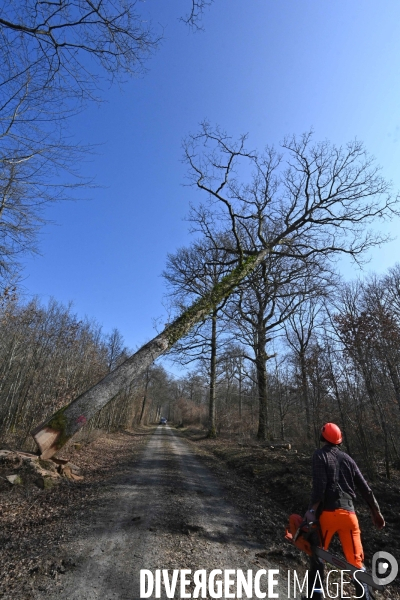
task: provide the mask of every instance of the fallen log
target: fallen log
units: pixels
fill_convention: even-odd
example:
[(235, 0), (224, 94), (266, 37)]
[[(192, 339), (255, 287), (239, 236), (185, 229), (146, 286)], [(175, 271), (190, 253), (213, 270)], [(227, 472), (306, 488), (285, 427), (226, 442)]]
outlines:
[(268, 445), (268, 446), (271, 450), (278, 449), (285, 449), (290, 450), (291, 448), (291, 444), (289, 443), (275, 443), (272, 445)]
[(60, 474), (69, 479), (75, 481), (80, 481), (84, 479), (84, 477), (80, 475), (75, 466), (69, 463), (65, 464), (67, 465), (62, 465), (60, 468)]
[(242, 447), (246, 447), (258, 449), (264, 449), (268, 448), (272, 450), (275, 449), (285, 449), (290, 450), (292, 446), (291, 447), (291, 443), (273, 443), (275, 444), (266, 443), (238, 442), (238, 446)]
[[(28, 472), (38, 486), (44, 489), (48, 489), (61, 482), (62, 476), (74, 481), (80, 481), (84, 479), (79, 468), (75, 465), (66, 459), (61, 459), (53, 457), (49, 460), (45, 460), (37, 455), (18, 451), (0, 450), (0, 462), (7, 465), (10, 469), (15, 470), (21, 469), (26, 473)], [(12, 474), (5, 477), (11, 485), (19, 485), (23, 484), (23, 477), (19, 474)]]
[(269, 249), (264, 249), (256, 255), (249, 257), (241, 262), (230, 274), (226, 276), (207, 294), (182, 313), (174, 322), (166, 327), (163, 332), (146, 344), (117, 368), (92, 387), (70, 403), (63, 407), (32, 431), (33, 436), (39, 448), (42, 458), (50, 458), (59, 450), (95, 415), (123, 389), (127, 388), (137, 376), (153, 363), (156, 358), (165, 353), (198, 322), (207, 317), (214, 307), (231, 294), (240, 282), (262, 262), (269, 253)]

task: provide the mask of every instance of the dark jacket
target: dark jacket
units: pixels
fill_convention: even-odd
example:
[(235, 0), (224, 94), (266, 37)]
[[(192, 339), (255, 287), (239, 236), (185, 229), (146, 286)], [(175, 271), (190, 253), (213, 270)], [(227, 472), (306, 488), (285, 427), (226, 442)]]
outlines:
[(318, 502), (323, 502), (327, 493), (327, 489), (331, 488), (335, 477), (335, 470), (337, 467), (337, 460), (338, 452), (341, 452), (342, 458), (340, 466), (338, 481), (339, 487), (342, 492), (349, 495), (351, 499), (356, 499), (356, 488), (364, 499), (368, 501), (372, 493), (370, 488), (361, 473), (356, 463), (350, 456), (343, 452), (339, 451), (338, 447), (327, 444), (322, 448), (315, 451), (313, 455), (312, 465), (313, 479), (313, 484), (311, 500), (310, 504), (312, 505)]

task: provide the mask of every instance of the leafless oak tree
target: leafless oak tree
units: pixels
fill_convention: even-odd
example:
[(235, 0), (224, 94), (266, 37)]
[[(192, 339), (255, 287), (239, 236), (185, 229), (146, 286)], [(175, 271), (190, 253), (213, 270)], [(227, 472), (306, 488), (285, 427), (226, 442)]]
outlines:
[[(381, 176), (379, 170), (358, 141), (352, 142), (343, 147), (337, 147), (327, 142), (313, 143), (311, 134), (290, 138), (282, 144), (282, 156), (270, 147), (263, 153), (247, 151), (245, 135), (236, 143), (227, 135), (205, 123), (199, 134), (190, 136), (184, 147), (190, 171), (190, 181), (208, 195), (210, 202), (194, 211), (198, 225), (206, 239), (229, 256), (226, 264), (233, 269), (209, 292), (186, 310), (162, 332), (100, 382), (69, 405), (47, 419), (35, 432), (35, 438), (46, 457), (55, 452), (94, 414), (159, 356), (167, 351), (197, 323), (203, 319), (263, 262), (275, 257), (307, 263), (322, 257), (329, 261), (341, 254), (346, 254), (359, 261), (365, 251), (385, 241), (387, 237), (366, 228), (380, 219), (388, 219), (398, 214), (398, 198), (391, 195), (390, 186)], [(224, 243), (215, 244), (222, 231)]]
[[(225, 263), (226, 253), (216, 249), (214, 245), (206, 244), (198, 241), (188, 248), (181, 248), (175, 253), (168, 256), (166, 269), (162, 272), (170, 290), (170, 298), (173, 298), (180, 312), (185, 309), (188, 302), (192, 302), (208, 294), (230, 271)], [(208, 433), (209, 437), (216, 437), (216, 379), (218, 340), (222, 331), (221, 311), (228, 300), (224, 298), (217, 303), (213, 307), (209, 318), (196, 324), (184, 338), (178, 341), (173, 350), (173, 354), (187, 364), (194, 360), (202, 360), (207, 362), (207, 370), (209, 374), (209, 422)]]
[(285, 323), (285, 330), (287, 343), (293, 352), (299, 373), (300, 387), (301, 398), (306, 419), (306, 431), (308, 440), (312, 440), (312, 422), (307, 371), (307, 350), (311, 344), (312, 338), (318, 324), (318, 317), (322, 310), (321, 297), (317, 297), (311, 296), (307, 301), (298, 306), (296, 311), (291, 314)]
[(284, 139), (279, 152), (274, 147), (267, 147), (263, 153), (246, 149), (247, 136), (242, 136), (236, 141), (218, 128), (213, 129), (208, 123), (203, 123), (199, 133), (189, 136), (184, 145), (185, 158), (189, 166), (188, 182), (207, 194), (209, 202), (194, 210), (196, 220), (202, 233), (209, 239), (216, 239), (221, 230), (230, 230), (234, 245), (219, 245), (231, 254), (232, 264), (258, 253), (261, 248), (268, 248), (271, 255), (285, 256), (305, 260), (322, 253), (333, 262), (340, 254), (346, 254), (359, 262), (368, 249), (387, 241), (388, 237), (367, 227), (399, 214), (398, 195), (391, 195), (391, 186), (380, 174), (380, 169), (358, 140), (339, 147), (327, 142), (313, 142), (312, 133)]
[[(321, 293), (320, 282), (327, 279), (327, 266), (341, 254), (347, 254), (359, 262), (367, 249), (385, 241), (384, 236), (367, 230), (366, 226), (379, 218), (386, 218), (398, 213), (397, 198), (391, 198), (388, 186), (360, 142), (354, 141), (339, 149), (328, 142), (313, 143), (311, 134), (285, 139), (279, 153), (273, 148), (267, 148), (264, 153), (246, 150), (246, 135), (235, 142), (218, 128), (213, 129), (205, 122), (199, 133), (188, 138), (185, 144), (185, 155), (190, 167), (190, 182), (208, 194), (208, 202), (193, 210), (192, 218), (204, 236), (218, 248), (228, 253), (232, 266), (267, 248), (269, 257), (239, 286), (239, 299), (236, 310), (240, 327), (247, 332), (247, 343), (254, 348), (260, 401), (259, 437), (265, 438), (268, 430), (268, 413), (266, 371), (268, 333), (284, 322), (312, 293)], [(221, 228), (230, 229), (230, 235), (221, 237)]]

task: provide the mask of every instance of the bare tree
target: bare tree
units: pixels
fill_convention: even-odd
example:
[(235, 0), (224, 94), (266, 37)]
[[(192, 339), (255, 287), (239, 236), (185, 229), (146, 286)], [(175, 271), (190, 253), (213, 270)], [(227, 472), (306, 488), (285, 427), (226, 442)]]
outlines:
[[(10, 132), (17, 124), (33, 120), (35, 113), (43, 121), (63, 113), (69, 113), (86, 101), (96, 98), (102, 79), (123, 81), (125, 76), (144, 73), (146, 61), (155, 51), (162, 37), (162, 31), (155, 33), (142, 11), (138, 0), (60, 0), (52, 3), (45, 0), (23, 0), (19, 2), (4, 3), (0, 20), (0, 61), (2, 65), (2, 73), (0, 91), (0, 120), (3, 135)], [(191, 0), (189, 14), (182, 20), (193, 27), (197, 27), (206, 6), (210, 4), (211, 0)]]
[(346, 254), (359, 262), (368, 249), (387, 241), (387, 236), (366, 227), (399, 214), (398, 196), (391, 196), (391, 185), (381, 177), (380, 170), (358, 140), (350, 142), (343, 147), (338, 147), (326, 141), (314, 144), (311, 133), (285, 139), (281, 145), (281, 153), (269, 146), (262, 154), (245, 148), (247, 136), (242, 136), (236, 142), (219, 128), (214, 129), (207, 123), (203, 123), (200, 132), (188, 137), (184, 145), (185, 158), (189, 166), (189, 182), (208, 195), (209, 202), (193, 210), (194, 218), (205, 237), (215, 240), (220, 231), (231, 230), (229, 241), (229, 245), (219, 243), (221, 248), (230, 253), (232, 265), (256, 254), (266, 247), (271, 255), (284, 256), (304, 260), (322, 254), (332, 261), (340, 254)]
[[(37, 252), (37, 234), (45, 222), (44, 209), (47, 204), (76, 197), (76, 190), (89, 185), (89, 180), (72, 171), (72, 166), (87, 149), (83, 147), (72, 148), (60, 141), (51, 140), (26, 138), (24, 144), (18, 144), (14, 147), (9, 146), (0, 139), (0, 278), (4, 282), (15, 279), (19, 268), (21, 258), (24, 254)], [(59, 179), (62, 171), (64, 176), (64, 181)]]
[(15, 101), (18, 97), (17, 90), (25, 91), (26, 82), (31, 80), (34, 90), (57, 90), (63, 93), (63, 98), (74, 96), (91, 97), (97, 86), (98, 75), (88, 67), (85, 56), (95, 60), (103, 72), (111, 81), (125, 73), (136, 73), (143, 70), (143, 61), (156, 48), (159, 36), (154, 35), (138, 10), (136, 1), (124, 2), (120, 0), (86, 0), (51, 2), (40, 0), (24, 0), (17, 3), (7, 3), (3, 8), (0, 20), (1, 46), (1, 61), (4, 66), (3, 80), (15, 92), (11, 97)]
[(46, 307), (40, 305), (36, 299), (24, 304), (11, 297), (0, 308), (0, 432), (2, 436), (14, 435), (21, 443), (29, 434), (30, 428), (49, 411), (56, 410), (74, 397), (81, 391), (107, 373), (107, 351), (104, 339), (101, 335), (99, 327), (89, 321), (79, 321), (72, 312), (71, 306), (65, 307), (52, 300)]
[[(185, 145), (185, 153), (189, 165), (191, 182), (209, 195), (211, 206), (201, 207), (195, 211), (196, 222), (206, 238), (215, 246), (214, 240), (222, 239), (218, 247), (230, 257), (225, 264), (233, 269), (204, 296), (187, 309), (161, 333), (100, 382), (72, 403), (47, 419), (35, 432), (35, 438), (44, 455), (48, 456), (55, 452), (94, 414), (159, 356), (167, 351), (197, 323), (206, 317), (218, 303), (231, 295), (238, 285), (264, 262), (275, 256), (305, 262), (324, 257), (332, 261), (337, 255), (346, 254), (359, 261), (366, 250), (385, 241), (388, 237), (365, 229), (379, 218), (387, 219), (398, 213), (398, 198), (390, 195), (390, 185), (380, 175), (379, 170), (358, 141), (352, 142), (341, 149), (327, 142), (313, 144), (311, 134), (289, 139), (282, 144), (286, 159), (271, 148), (262, 154), (245, 150), (245, 136), (235, 143), (226, 135), (204, 124), (199, 134), (190, 137)], [(200, 148), (205, 146), (205, 153), (200, 154)], [(229, 226), (230, 236), (225, 235)]]
[(106, 336), (107, 354), (108, 372), (111, 372), (113, 370), (127, 358), (128, 354), (128, 350), (124, 344), (124, 340), (122, 335), (120, 331), (115, 327), (110, 334)]
[[(268, 354), (268, 346), (277, 335), (287, 319), (296, 312), (304, 301), (320, 292), (320, 286), (316, 276), (321, 274), (320, 267), (313, 278), (309, 276), (307, 263), (282, 256), (270, 256), (239, 287), (233, 301), (230, 305), (231, 309), (230, 316), (242, 342), (252, 349), (252, 354), (246, 352), (246, 359), (253, 361), (256, 370), (259, 400), (259, 417), (258, 438), (264, 440), (270, 435), (270, 428), (267, 371), (267, 361), (275, 355)], [(313, 267), (317, 268), (314, 260)]]
[(310, 402), (308, 390), (307, 364), (307, 351), (316, 328), (317, 324), (317, 318), (322, 308), (319, 298), (312, 296), (298, 307), (296, 311), (291, 314), (285, 324), (286, 339), (288, 343), (295, 355), (298, 365), (300, 373), (300, 389), (303, 406), (306, 418), (306, 425), (307, 437), (310, 441), (312, 435)]
[[(0, 20), (0, 190), (0, 276), (9, 276), (17, 268), (21, 254), (34, 251), (38, 230), (44, 224), (43, 209), (48, 202), (70, 198), (75, 188), (90, 183), (80, 177), (75, 169), (89, 149), (69, 143), (67, 126), (68, 118), (80, 111), (88, 101), (100, 100), (102, 83), (122, 82), (126, 76), (144, 73), (146, 60), (155, 52), (163, 33), (155, 33), (141, 12), (139, 0), (58, 0), (51, 2), (44, 0), (24, 0), (3, 3)], [(193, 26), (200, 17), (206, 2), (195, 0), (187, 20)]]
[[(170, 297), (173, 298), (180, 312), (185, 309), (185, 304), (189, 301), (193, 302), (210, 292), (222, 279), (228, 272), (225, 262), (226, 253), (218, 250), (213, 246), (197, 241), (189, 248), (182, 248), (175, 253), (168, 256), (166, 268), (163, 275), (167, 282), (170, 290)], [(177, 342), (173, 351), (173, 355), (178, 357), (179, 361), (187, 364), (194, 360), (204, 360), (208, 363), (209, 381), (209, 437), (216, 437), (216, 386), (217, 352), (218, 340), (223, 330), (220, 317), (221, 312), (226, 303), (226, 297), (213, 306), (210, 317), (194, 326), (186, 337)]]
[(86, 0), (50, 2), (39, 0), (5, 3), (0, 19), (0, 60), (2, 67), (0, 86), (0, 228), (1, 276), (10, 273), (17, 265), (21, 254), (34, 251), (37, 233), (43, 222), (43, 208), (49, 202), (71, 197), (72, 188), (89, 183), (76, 177), (73, 167), (88, 148), (72, 146), (67, 140), (66, 119), (81, 109), (86, 101), (94, 98), (102, 77), (107, 77), (110, 81), (143, 70), (143, 62), (156, 48), (159, 36), (153, 34), (136, 9), (136, 2)]
[(385, 454), (386, 476), (390, 478), (390, 441), (395, 447), (391, 433), (391, 422), (393, 418), (388, 411), (388, 396), (393, 395), (397, 405), (399, 385), (398, 372), (400, 361), (398, 346), (400, 338), (400, 326), (391, 310), (390, 305), (386, 305), (383, 299), (385, 295), (383, 285), (378, 283), (377, 277), (368, 282), (351, 284), (345, 286), (342, 293), (340, 311), (334, 318), (337, 332), (348, 356), (353, 362), (362, 377), (375, 421), (381, 428), (383, 435)]
[(213, 0), (191, 0), (191, 7), (190, 11), (186, 16), (181, 18), (181, 20), (195, 30), (199, 30), (202, 29), (201, 22), (205, 9), (213, 3)]

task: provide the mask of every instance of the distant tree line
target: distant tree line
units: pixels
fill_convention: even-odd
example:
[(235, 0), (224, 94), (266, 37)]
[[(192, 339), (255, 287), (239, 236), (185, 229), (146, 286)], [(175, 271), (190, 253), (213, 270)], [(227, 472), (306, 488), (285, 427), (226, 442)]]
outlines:
[[(26, 302), (19, 301), (14, 293), (3, 293), (0, 305), (0, 436), (2, 443), (12, 447), (33, 449), (34, 445), (29, 432), (49, 414), (57, 410), (79, 395), (120, 364), (129, 355), (121, 334), (116, 328), (110, 334), (104, 334), (98, 324), (87, 319), (80, 320), (69, 306), (65, 306), (52, 299), (45, 307), (36, 299)], [(162, 367), (152, 366), (144, 376), (139, 378), (127, 389), (122, 390), (86, 427), (85, 436), (98, 429), (108, 432), (157, 419), (161, 413), (161, 406), (170, 396), (167, 374)]]
[[(271, 331), (265, 361), (266, 387), (262, 391), (267, 404), (268, 434), (264, 439), (270, 444), (288, 440), (302, 449), (318, 445), (320, 426), (327, 421), (337, 422), (344, 432), (344, 448), (362, 462), (372, 479), (380, 469), (389, 479), (392, 467), (400, 467), (400, 265), (396, 265), (385, 274), (345, 283), (341, 282), (327, 295), (305, 302), (280, 326)], [(251, 357), (248, 339), (243, 333), (243, 324), (240, 318), (236, 321), (229, 320), (219, 340), (216, 359), (215, 392), (215, 433), (254, 438), (259, 430), (259, 390), (255, 352)], [(173, 405), (173, 414), (187, 425), (209, 427), (208, 404), (211, 397), (208, 384), (211, 375), (210, 356), (197, 357), (190, 375), (180, 380), (182, 398)]]
[(346, 285), (337, 274), (336, 263), (340, 256), (346, 256), (356, 265), (361, 263), (366, 253), (386, 240), (377, 229), (377, 221), (399, 214), (398, 200), (361, 144), (356, 141), (339, 148), (328, 142), (314, 143), (311, 134), (284, 139), (280, 151), (268, 146), (264, 152), (247, 149), (246, 135), (235, 140), (220, 129), (203, 123), (198, 133), (188, 137), (184, 145), (189, 182), (203, 194), (205, 201), (191, 209), (190, 220), (197, 238), (191, 247), (180, 249), (168, 258), (164, 274), (169, 290), (172, 311), (179, 313), (196, 300), (216, 288), (230, 270), (266, 249), (267, 256), (229, 295), (210, 308), (210, 316), (199, 323), (173, 350), (175, 360), (186, 365), (193, 363), (208, 389), (207, 435), (214, 437), (223, 430), (254, 434), (263, 442), (287, 438), (300, 444), (315, 445), (319, 440), (319, 430), (324, 421), (336, 421), (344, 428), (347, 450), (362, 456), (372, 477), (381, 460), (387, 476), (399, 457), (399, 364), (398, 342), (399, 267), (394, 267), (388, 275)]
[[(366, 253), (387, 239), (376, 230), (376, 223), (399, 214), (398, 199), (359, 140), (338, 147), (326, 141), (314, 143), (312, 133), (285, 138), (278, 149), (268, 146), (262, 152), (249, 148), (246, 134), (236, 139), (205, 121), (197, 132), (183, 141), (189, 184), (201, 191), (203, 203), (193, 206), (189, 217), (197, 242), (169, 256), (164, 273), (169, 289), (172, 318), (190, 312), (192, 331), (175, 345), (173, 359), (195, 369), (181, 379), (171, 378), (163, 368), (150, 363), (91, 420), (86, 430), (118, 428), (155, 421), (162, 415), (181, 423), (203, 423), (211, 437), (225, 431), (257, 436), (261, 441), (289, 438), (303, 444), (316, 444), (321, 421), (335, 419), (343, 426), (347, 450), (362, 454), (372, 475), (382, 460), (388, 477), (393, 463), (398, 460), (400, 383), (399, 360), (399, 267), (384, 276), (345, 286), (335, 274), (335, 260), (345, 255), (358, 264)], [(2, 70), (0, 97), (0, 435), (21, 445), (28, 442), (30, 429), (116, 368), (129, 355), (118, 330), (106, 336), (95, 322), (78, 319), (71, 309), (53, 300), (45, 307), (36, 300), (21, 302), (16, 298), (22, 256), (36, 250), (37, 234), (46, 219), (44, 209), (48, 203), (73, 196), (75, 189), (91, 183), (74, 170), (88, 150), (70, 143), (67, 124), (70, 118), (101, 97), (101, 86), (144, 71), (146, 62), (159, 46), (160, 36), (142, 17), (137, 1), (86, 1), (56, 3), (26, 0), (5, 5), (0, 20)], [(212, 0), (189, 0), (183, 21), (194, 29), (201, 28), (201, 18)], [(208, 308), (193, 318), (200, 301)], [(229, 284), (233, 272), (247, 274)]]
[[(262, 152), (248, 149), (246, 135), (237, 140), (204, 122), (198, 133), (189, 136), (183, 145), (190, 183), (202, 193), (205, 201), (192, 207), (189, 217), (196, 239), (192, 245), (168, 256), (164, 276), (168, 286), (172, 324), (166, 327), (164, 344), (157, 354), (149, 351), (126, 389), (120, 389), (97, 414), (93, 410), (89, 427), (110, 430), (156, 420), (161, 416), (183, 423), (205, 421), (210, 438), (225, 430), (255, 435), (262, 441), (289, 438), (303, 444), (316, 444), (322, 421), (337, 420), (344, 429), (346, 449), (362, 454), (372, 475), (382, 459), (388, 478), (393, 461), (398, 460), (398, 413), (400, 393), (398, 350), (400, 275), (397, 266), (386, 275), (350, 285), (342, 283), (335, 269), (335, 260), (344, 255), (358, 265), (367, 253), (388, 239), (376, 229), (377, 221), (399, 215), (399, 199), (361, 143), (356, 140), (343, 146), (314, 141), (312, 133), (285, 139), (278, 150), (269, 146)], [(128, 354), (119, 331), (105, 337), (95, 323), (78, 320), (69, 308), (52, 301), (46, 308), (37, 302), (19, 303), (8, 285), (2, 291), (0, 342), (0, 432), (27, 436), (30, 428), (83, 392), (124, 361)], [(151, 361), (173, 344), (172, 358), (181, 364), (196, 366), (192, 375), (176, 380)]]
[[(306, 302), (270, 334), (265, 362), (266, 386), (263, 391), (268, 407), (268, 435), (264, 438), (269, 445), (286, 440), (304, 449), (318, 444), (319, 430), (324, 421), (336, 421), (343, 430), (345, 449), (362, 460), (371, 478), (381, 469), (389, 478), (393, 467), (400, 468), (400, 264), (385, 274), (338, 285), (330, 294)], [(41, 420), (87, 389), (126, 358), (128, 352), (118, 329), (106, 336), (96, 323), (89, 320), (79, 320), (70, 307), (51, 300), (46, 307), (35, 300), (24, 303), (11, 296), (3, 297), (0, 312), (0, 437), (7, 446), (33, 449), (30, 432)], [(83, 430), (86, 437), (99, 430), (108, 432), (156, 422), (164, 415), (172, 424), (209, 429), (210, 393), (214, 395), (215, 433), (242, 439), (256, 437), (259, 430), (259, 384), (254, 348), (253, 355), (239, 317), (236, 322), (228, 312), (222, 315), (213, 368), (210, 361), (212, 346), (204, 346), (204, 351), (196, 354), (196, 345), (172, 356), (176, 362), (191, 362), (191, 369), (182, 377), (174, 377), (160, 365), (153, 365), (127, 389), (120, 392)], [(213, 336), (211, 328), (203, 328), (204, 343)], [(215, 370), (213, 389), (210, 388), (211, 367)]]

